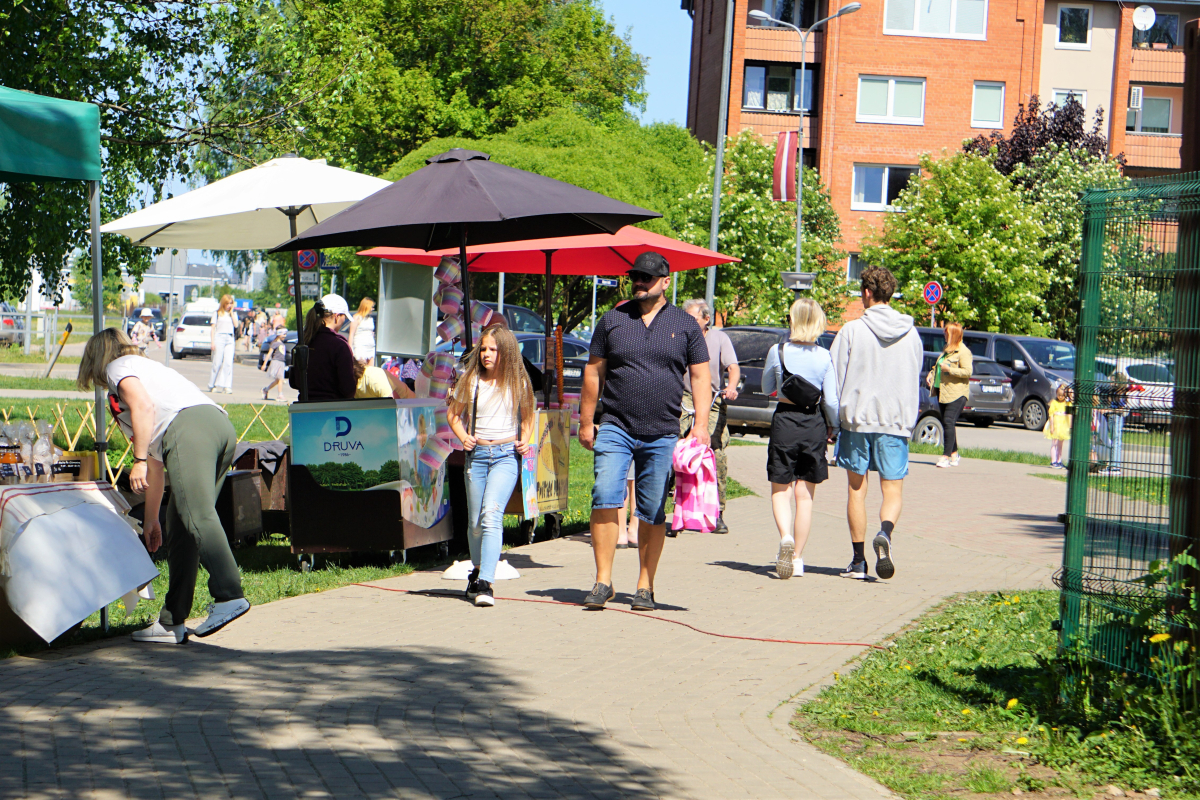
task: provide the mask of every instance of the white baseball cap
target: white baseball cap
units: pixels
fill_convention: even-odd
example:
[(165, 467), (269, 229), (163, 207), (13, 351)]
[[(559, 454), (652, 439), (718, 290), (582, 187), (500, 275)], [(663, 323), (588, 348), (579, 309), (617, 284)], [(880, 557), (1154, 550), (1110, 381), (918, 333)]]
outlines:
[(351, 314), (346, 300), (339, 295), (330, 293), (321, 298), (321, 302), (327, 311), (333, 314), (341, 314), (349, 317)]

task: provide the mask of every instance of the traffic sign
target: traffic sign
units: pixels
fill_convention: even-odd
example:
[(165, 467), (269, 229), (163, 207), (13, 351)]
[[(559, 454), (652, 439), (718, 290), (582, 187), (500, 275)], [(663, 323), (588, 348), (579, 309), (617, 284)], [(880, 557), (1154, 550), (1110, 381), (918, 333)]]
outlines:
[(923, 287), (923, 296), (925, 301), (930, 305), (936, 305), (942, 297), (943, 293), (943, 289), (939, 282), (934, 281), (930, 281)]
[(597, 278), (596, 281), (597, 286), (608, 287), (616, 287), (619, 283), (617, 279), (609, 278)]
[(321, 276), (314, 272), (300, 273), (300, 280), (302, 284), (318, 284), (321, 280)]
[(340, 270), (340, 265), (333, 263), (326, 263), (323, 259), (320, 265), (320, 270), (329, 271), (335, 271)]
[(316, 284), (307, 284), (301, 283), (301, 297), (320, 297), (320, 287)]
[(318, 253), (314, 250), (300, 250), (297, 254), (297, 258), (300, 269), (307, 270), (314, 269), (318, 263)]

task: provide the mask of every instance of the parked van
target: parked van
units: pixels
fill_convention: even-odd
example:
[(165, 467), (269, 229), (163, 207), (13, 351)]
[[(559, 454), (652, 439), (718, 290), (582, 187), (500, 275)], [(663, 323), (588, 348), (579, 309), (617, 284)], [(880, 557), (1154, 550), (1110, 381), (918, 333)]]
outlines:
[[(993, 359), (1011, 380), (1014, 396), (1013, 414), (1009, 421), (1019, 420), (1028, 430), (1041, 430), (1045, 425), (1048, 404), (1054, 399), (1056, 385), (1061, 382), (1069, 383), (1074, 380), (1075, 346), (1068, 342), (1048, 338), (964, 330), (963, 340), (973, 355)], [(944, 348), (944, 330), (940, 328), (917, 328), (925, 350), (937, 352)]]

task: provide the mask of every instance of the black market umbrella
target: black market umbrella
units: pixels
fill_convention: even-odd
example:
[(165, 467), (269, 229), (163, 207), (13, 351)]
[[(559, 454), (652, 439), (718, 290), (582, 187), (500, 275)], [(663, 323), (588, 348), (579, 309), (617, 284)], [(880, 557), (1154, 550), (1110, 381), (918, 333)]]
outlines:
[[(336, 247), (408, 247), (427, 251), (459, 248), (465, 309), (469, 317), (470, 293), (466, 253), (467, 245), (616, 232), (624, 226), (662, 215), (570, 184), (493, 162), (486, 153), (458, 148), (428, 159), (424, 168), (375, 193), (275, 248), (273, 252)], [(298, 347), (292, 357), (300, 376), (301, 400), (306, 400), (307, 348)], [(465, 349), (472, 348), (470, 322), (464, 332)]]

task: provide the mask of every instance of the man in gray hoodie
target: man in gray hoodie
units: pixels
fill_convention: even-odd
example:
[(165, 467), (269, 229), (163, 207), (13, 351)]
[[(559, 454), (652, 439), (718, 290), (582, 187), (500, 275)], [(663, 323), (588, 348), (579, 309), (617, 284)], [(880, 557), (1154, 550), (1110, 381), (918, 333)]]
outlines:
[(861, 274), (863, 316), (843, 326), (830, 348), (838, 384), (841, 432), (837, 447), (837, 464), (847, 470), (849, 489), (847, 515), (854, 555), (843, 576), (863, 580), (868, 577), (865, 555), (867, 472), (878, 471), (883, 498), (880, 510), (881, 530), (873, 537), (877, 575), (885, 580), (894, 576), (891, 539), (901, 512), (903, 480), (908, 473), (908, 442), (917, 419), (919, 399), (919, 375), (923, 357), (922, 344), (911, 317), (897, 312), (888, 305), (897, 288), (897, 280), (889, 270), (872, 266)]

